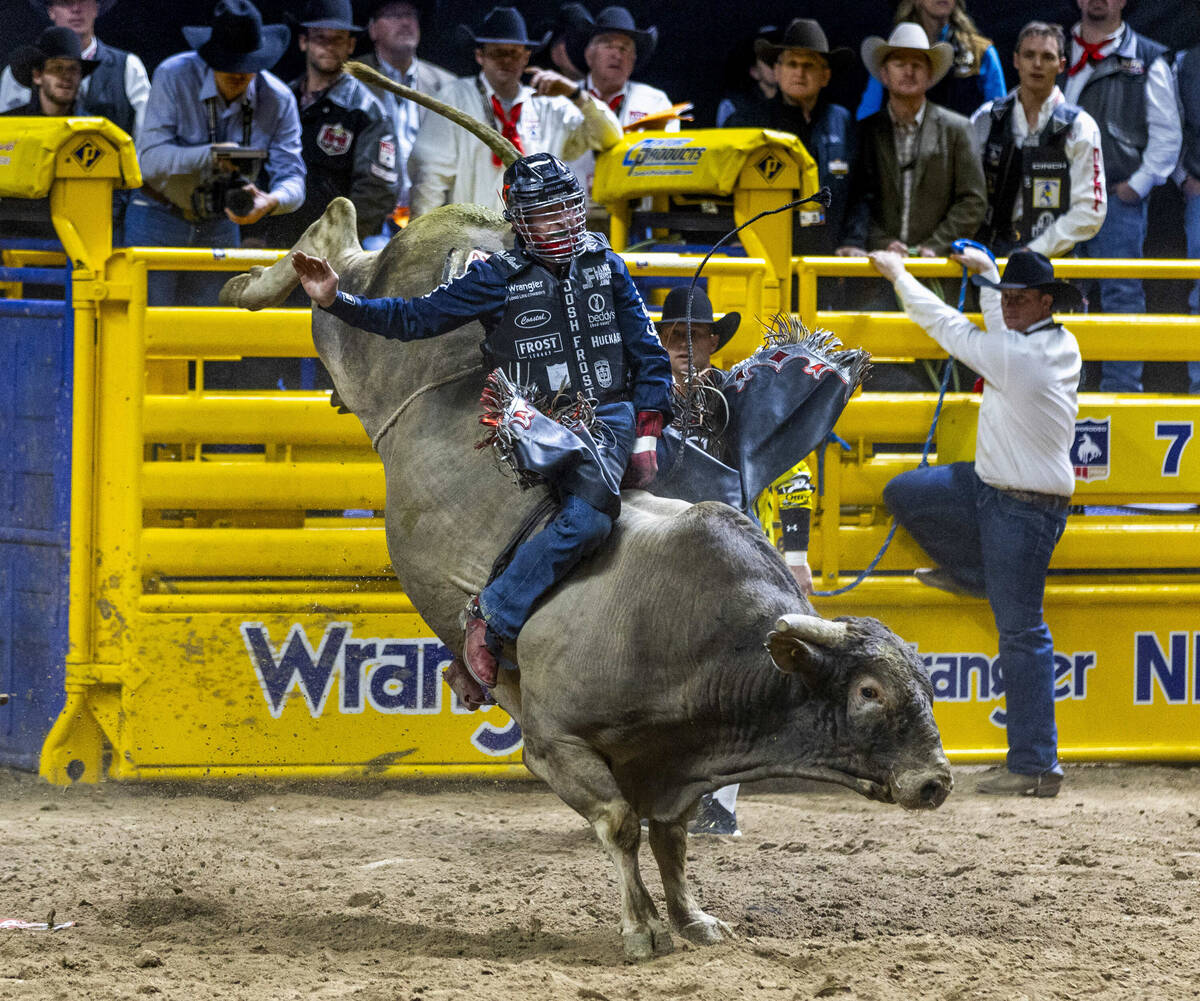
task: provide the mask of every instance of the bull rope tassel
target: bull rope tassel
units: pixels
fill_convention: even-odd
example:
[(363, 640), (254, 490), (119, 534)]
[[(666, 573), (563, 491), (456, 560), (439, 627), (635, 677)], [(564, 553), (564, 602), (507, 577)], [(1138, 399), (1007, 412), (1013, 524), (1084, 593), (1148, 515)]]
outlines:
[[(817, 201), (827, 208), (831, 203), (832, 197), (830, 188), (826, 185), (813, 195), (795, 200), (774, 209), (764, 210), (724, 235), (712, 246), (698, 265), (691, 279), (687, 296), (686, 331), (688, 364), (686, 384), (687, 390), (682, 417), (682, 426), (686, 428), (692, 420), (692, 411), (697, 403), (701, 390), (694, 384), (696, 375), (694, 362), (692, 328), (692, 304), (694, 292), (704, 266), (718, 249), (748, 226), (767, 216), (792, 209), (804, 204)], [(688, 449), (680, 447), (664, 479), (668, 479), (674, 475)]]
[[(943, 372), (938, 399), (930, 428), (925, 441), (920, 462), (917, 468), (926, 468), (929, 463), (929, 455), (948, 387), (954, 368), (954, 358), (948, 354)], [(849, 592), (873, 573), (889, 547), (899, 523), (893, 518), (888, 533), (878, 552), (863, 570), (847, 585), (828, 591), (814, 591), (814, 596), (821, 597), (837, 596)], [(960, 312), (964, 311), (969, 275), (968, 269), (963, 265), (957, 307)], [(951, 246), (961, 252), (963, 244), (979, 247), (983, 245), (971, 241), (959, 240)], [(819, 454), (820, 471), (819, 482), (823, 484), (823, 465), (825, 444)], [(836, 439), (844, 448), (849, 449), (848, 443)]]
[(344, 64), (344, 69), (362, 82), (378, 89), (386, 90), (429, 109), (453, 122), (477, 137), (498, 157), (505, 169), (522, 156), (519, 150), (496, 130), (459, 110), (436, 98), (396, 82), (382, 73), (358, 61), (350, 61)]

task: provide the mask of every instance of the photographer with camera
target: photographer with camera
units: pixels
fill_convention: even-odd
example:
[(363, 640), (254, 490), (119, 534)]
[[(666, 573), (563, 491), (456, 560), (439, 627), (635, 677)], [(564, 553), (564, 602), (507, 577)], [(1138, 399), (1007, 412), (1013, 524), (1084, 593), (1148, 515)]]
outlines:
[[(133, 197), (126, 219), (126, 235), (129, 245), (193, 247), (239, 247), (239, 225), (249, 225), (268, 215), (294, 212), (305, 200), (300, 121), (296, 100), (285, 84), (266, 70), (280, 59), (290, 40), (290, 30), (284, 25), (263, 25), (259, 10), (248, 0), (218, 0), (209, 26), (181, 29), (195, 51), (176, 54), (163, 62), (154, 73), (152, 91), (137, 149), (145, 185)], [(150, 274), (150, 305), (213, 302), (226, 276), (219, 274), (185, 274), (158, 272)], [(267, 191), (258, 186), (263, 170), (270, 179)]]

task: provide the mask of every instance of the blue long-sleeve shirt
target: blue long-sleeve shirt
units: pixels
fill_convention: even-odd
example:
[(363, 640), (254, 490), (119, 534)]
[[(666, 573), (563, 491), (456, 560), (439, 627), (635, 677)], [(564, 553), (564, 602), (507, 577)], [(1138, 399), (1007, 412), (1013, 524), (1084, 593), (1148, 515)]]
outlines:
[[(488, 335), (505, 311), (509, 272), (497, 258), (471, 262), (465, 274), (421, 297), (368, 299), (341, 292), (327, 311), (350, 325), (393, 339), (409, 341), (438, 336), (478, 319)], [(643, 302), (622, 259), (611, 250), (606, 250), (619, 329), (630, 373), (632, 403), (637, 411), (659, 411), (670, 419), (672, 378), (669, 356), (661, 346)]]
[[(305, 199), (305, 167), (301, 154), (301, 128), (296, 100), (283, 82), (265, 70), (256, 74), (243, 96), (228, 105), (217, 91), (214, 73), (196, 52), (182, 52), (167, 59), (155, 70), (150, 97), (136, 147), (144, 180), (185, 211), (190, 210), (192, 191), (208, 177), (211, 141), (243, 143), (242, 106), (247, 102), (252, 110), (249, 147), (268, 150), (265, 169), (270, 179), (270, 192), (280, 200), (275, 215), (296, 210)], [(218, 110), (215, 141), (210, 135), (207, 104), (211, 100)]]

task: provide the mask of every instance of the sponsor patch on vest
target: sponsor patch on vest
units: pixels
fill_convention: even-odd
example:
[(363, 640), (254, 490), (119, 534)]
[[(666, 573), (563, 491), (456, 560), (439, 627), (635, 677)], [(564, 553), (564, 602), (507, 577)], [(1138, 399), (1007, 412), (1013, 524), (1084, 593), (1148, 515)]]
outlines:
[(607, 389), (612, 385), (612, 375), (609, 363), (606, 359), (598, 359), (594, 365), (594, 371), (598, 382), (601, 387)]
[(339, 123), (326, 123), (318, 132), (316, 140), (318, 147), (328, 155), (333, 156), (343, 155), (349, 150), (354, 138), (354, 133), (346, 129)]
[(508, 297), (511, 301), (546, 295), (546, 286), (544, 280), (533, 280), (533, 281), (510, 283), (508, 287)]
[(1135, 57), (1131, 58), (1118, 58), (1119, 67), (1121, 71), (1133, 75), (1141, 75), (1146, 72), (1145, 65), (1143, 61)]
[(1084, 419), (1075, 421), (1075, 436), (1070, 451), (1070, 455), (1076, 479), (1091, 482), (1108, 479), (1110, 470), (1110, 428), (1111, 416), (1100, 419)]
[(841, 175), (849, 174), (849, 166), (848, 161), (839, 159), (831, 159), (828, 166), (830, 174)]
[(600, 334), (591, 337), (591, 345), (596, 348), (604, 346), (613, 345), (621, 343), (621, 335), (619, 331), (612, 331)]
[(523, 360), (530, 360), (548, 357), (562, 352), (562, 342), (559, 334), (555, 333), (532, 338), (519, 339), (514, 342), (515, 349), (518, 357)]
[(594, 312), (599, 312), (603, 310), (605, 306), (605, 301), (603, 296), (599, 294), (592, 294), (588, 300), (588, 308)]
[(607, 325), (613, 322), (616, 318), (616, 313), (612, 310), (607, 310), (599, 313), (592, 313), (588, 315), (588, 320), (589, 326), (594, 327)]
[(1061, 207), (1061, 181), (1056, 178), (1034, 177), (1033, 204), (1035, 208), (1056, 209)]
[(385, 168), (394, 170), (396, 166), (396, 146), (394, 141), (390, 139), (381, 139), (379, 145), (378, 158), (381, 165)]
[(546, 325), (551, 320), (551, 315), (549, 311), (544, 309), (531, 309), (518, 314), (515, 319), (516, 326), (524, 330), (533, 329)]
[(581, 269), (582, 277), (582, 288), (588, 289), (598, 284), (605, 285), (609, 284), (611, 280), (611, 269), (608, 263), (604, 263), (597, 266), (586, 266)]

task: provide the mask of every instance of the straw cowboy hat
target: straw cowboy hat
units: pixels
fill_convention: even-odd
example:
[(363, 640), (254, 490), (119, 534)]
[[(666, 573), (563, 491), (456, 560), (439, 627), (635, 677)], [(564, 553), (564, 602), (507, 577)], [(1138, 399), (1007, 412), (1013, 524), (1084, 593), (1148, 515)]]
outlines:
[(801, 49), (816, 52), (824, 56), (832, 71), (839, 72), (848, 68), (853, 57), (851, 50), (845, 47), (839, 47), (831, 51), (824, 31), (818, 22), (812, 19), (796, 18), (790, 23), (777, 41), (768, 37), (760, 37), (754, 41), (754, 49), (756, 57), (769, 65), (777, 61), (782, 52), (791, 49)]
[(240, 73), (254, 73), (271, 68), (277, 63), (287, 49), (291, 35), (290, 29), (284, 24), (264, 25), (258, 8), (248, 0), (218, 0), (208, 26), (183, 26), (182, 31), (187, 41), (210, 68), (217, 72)]
[(911, 22), (902, 22), (895, 27), (887, 40), (877, 36), (871, 36), (862, 41), (861, 56), (864, 64), (872, 76), (879, 80), (880, 69), (889, 55), (897, 50), (908, 50), (922, 52), (930, 59), (932, 70), (931, 87), (942, 79), (954, 64), (954, 49), (949, 43), (939, 42), (931, 46), (924, 29), (918, 24)]
[[(741, 318), (738, 312), (728, 312), (719, 320), (714, 321), (714, 315), (711, 301), (704, 291), (695, 287), (691, 292), (691, 304), (690, 317), (692, 324), (710, 324), (717, 339), (716, 351), (724, 347), (737, 331)], [(671, 289), (664, 302), (661, 317), (656, 326), (660, 328), (666, 325), (677, 322), (686, 323), (688, 319), (688, 286), (682, 286)]]

